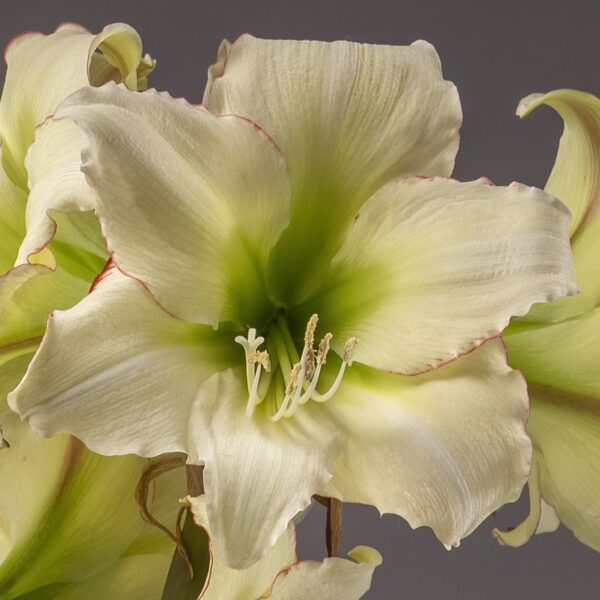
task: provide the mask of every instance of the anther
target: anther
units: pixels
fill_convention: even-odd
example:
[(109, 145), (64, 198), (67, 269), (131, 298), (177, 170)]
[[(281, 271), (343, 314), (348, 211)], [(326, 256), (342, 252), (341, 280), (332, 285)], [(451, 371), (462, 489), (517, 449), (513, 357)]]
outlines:
[(330, 347), (330, 342), (332, 338), (332, 333), (327, 333), (322, 339), (319, 344), (319, 348), (317, 356), (317, 364), (325, 364), (327, 355), (329, 351)]
[(249, 356), (248, 361), (254, 364), (258, 364), (262, 365), (262, 368), (267, 372), (271, 372), (271, 366), (270, 357), (267, 351), (255, 351)]
[(352, 356), (357, 345), (357, 339), (354, 337), (350, 337), (346, 342), (343, 351), (342, 355), (343, 361), (350, 365), (352, 364)]
[(286, 395), (293, 395), (298, 387), (299, 381), (299, 376), (301, 369), (301, 363), (296, 363), (293, 367), (290, 376), (286, 391)]

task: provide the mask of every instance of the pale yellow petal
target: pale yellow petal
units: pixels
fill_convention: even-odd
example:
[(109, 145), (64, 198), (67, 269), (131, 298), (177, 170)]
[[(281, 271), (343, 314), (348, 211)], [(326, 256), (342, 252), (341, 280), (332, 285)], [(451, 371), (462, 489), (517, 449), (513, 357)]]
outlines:
[(412, 527), (429, 526), (447, 548), (456, 545), (497, 508), (518, 498), (527, 479), (531, 454), (531, 442), (524, 432), (527, 413), (527, 396), (523, 378), (507, 366), (505, 353), (500, 340), (492, 340), (479, 349), (432, 372), (414, 377), (397, 376), (355, 365), (348, 370), (343, 383), (331, 406), (347, 424), (348, 440), (334, 466), (334, 477), (322, 493), (347, 501), (373, 505), (382, 513), (395, 513), (406, 519)]
[(525, 314), (534, 302), (549, 301), (577, 291), (567, 233), (568, 217), (566, 209), (554, 198), (537, 189), (516, 184), (506, 187), (496, 187), (483, 180), (464, 183), (442, 178), (407, 178), (397, 180), (384, 187), (363, 206), (330, 268), (304, 307), (307, 317), (317, 311), (324, 326), (334, 334), (333, 346), (340, 354), (345, 340), (354, 335), (359, 340), (353, 359), (374, 367), (403, 374), (413, 374), (433, 369), (476, 347), (505, 328), (512, 316)]
[(277, 148), (258, 127), (246, 119), (233, 116), (217, 118), (202, 107), (195, 107), (154, 91), (132, 94), (114, 85), (109, 84), (100, 89), (88, 88), (71, 97), (56, 115), (74, 120), (88, 132), (90, 146), (85, 150), (83, 170), (100, 197), (98, 211), (109, 246), (118, 265), (127, 273), (142, 280), (166, 309), (186, 320), (215, 325), (221, 320), (235, 319), (241, 325), (266, 317), (260, 310), (267, 302), (264, 281), (269, 254), (289, 218), (289, 184), (285, 164)]
[[(462, 115), (457, 92), (453, 84), (443, 79), (439, 58), (433, 46), (421, 40), (409, 46), (390, 46), (338, 41), (331, 43), (314, 41), (262, 40), (244, 34), (230, 47), (221, 45), (217, 62), (210, 75), (204, 102), (215, 114), (234, 113), (251, 118), (266, 130), (281, 148), (289, 166), (292, 183), (292, 214), (290, 226), (275, 251), (273, 261), (278, 287), (292, 295), (299, 275), (314, 273), (339, 244), (341, 236), (364, 201), (393, 178), (410, 174), (449, 176), (453, 167)], [(302, 253), (295, 250), (302, 243)]]

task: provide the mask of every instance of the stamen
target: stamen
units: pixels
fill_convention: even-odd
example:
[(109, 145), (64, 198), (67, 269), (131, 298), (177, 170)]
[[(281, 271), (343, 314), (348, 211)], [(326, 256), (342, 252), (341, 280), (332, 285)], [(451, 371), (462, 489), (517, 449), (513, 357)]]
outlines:
[[(311, 399), (320, 402), (325, 402), (332, 398), (339, 388), (346, 368), (352, 364), (352, 357), (357, 344), (356, 338), (352, 337), (347, 340), (342, 351), (342, 362), (334, 382), (325, 393), (319, 393), (316, 389), (323, 365), (326, 363), (332, 339), (332, 333), (326, 333), (320, 341), (317, 350), (314, 346), (318, 315), (313, 313), (307, 324), (304, 337), (304, 348), (299, 358), (283, 315), (277, 315), (276, 323), (269, 332), (269, 349), (274, 352), (275, 379), (271, 373), (272, 366), (268, 351), (257, 349), (265, 341), (263, 337), (256, 335), (256, 329), (249, 329), (247, 337), (237, 336), (234, 341), (240, 344), (245, 350), (248, 394), (246, 413), (248, 417), (252, 416), (258, 404), (262, 403), (269, 394), (270, 389), (274, 405), (274, 413), (268, 417), (273, 421), (277, 421), (284, 417), (288, 418), (295, 414), (299, 406)], [(269, 374), (260, 380), (263, 372)], [(274, 380), (274, 389), (270, 388)]]
[(342, 359), (343, 361), (335, 381), (327, 392), (323, 394), (316, 392), (311, 395), (311, 399), (312, 399), (318, 402), (325, 402), (332, 398), (338, 389), (343, 377), (346, 367), (352, 363), (352, 355), (357, 344), (357, 339), (353, 337), (347, 340), (342, 355)]
[(249, 395), (246, 408), (246, 415), (248, 418), (252, 416), (256, 405), (258, 385), (262, 368), (262, 364), (259, 362), (254, 376), (254, 381), (251, 389)]
[(326, 362), (326, 358), (330, 348), (330, 341), (332, 338), (332, 333), (327, 333), (322, 339), (319, 344), (319, 350), (317, 356), (317, 365), (308, 389), (304, 393), (299, 400), (299, 404), (305, 404), (313, 395), (315, 393), (322, 366)]

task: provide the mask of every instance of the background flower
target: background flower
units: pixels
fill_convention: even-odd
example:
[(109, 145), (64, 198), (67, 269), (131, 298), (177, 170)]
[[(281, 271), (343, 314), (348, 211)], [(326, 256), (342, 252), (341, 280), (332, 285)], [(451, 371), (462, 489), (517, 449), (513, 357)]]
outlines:
[(565, 123), (556, 161), (545, 189), (563, 200), (573, 213), (570, 232), (578, 282), (582, 290), (580, 295), (545, 306), (536, 306), (525, 318), (514, 321), (505, 333), (511, 364), (527, 376), (531, 407), (527, 429), (534, 443), (534, 456), (529, 486), (531, 509), (529, 517), (517, 528), (509, 532), (495, 531), (495, 535), (505, 544), (521, 546), (535, 533), (555, 530), (561, 521), (584, 543), (600, 552), (600, 351), (600, 270), (598, 260), (600, 253), (600, 100), (590, 94), (569, 90), (557, 90), (544, 95), (535, 94), (522, 100), (517, 111), (521, 118), (545, 103), (561, 115)]
[[(125, 80), (132, 90), (145, 86), (145, 76), (153, 67), (153, 61), (141, 57), (141, 41), (135, 30), (125, 25), (110, 25), (96, 36), (79, 25), (65, 24), (49, 36), (30, 32), (15, 39), (5, 51), (8, 70), (0, 105), (0, 135), (2, 139), (2, 164), (0, 168), (0, 289), (0, 422), (3, 448), (0, 453), (0, 595), (7, 600), (31, 594), (38, 598), (159, 598), (174, 546), (161, 532), (142, 523), (134, 496), (136, 485), (148, 461), (132, 456), (106, 459), (89, 451), (76, 439), (64, 434), (47, 441), (32, 433), (6, 405), (6, 396), (22, 377), (44, 331), (48, 314), (53, 308), (70, 306), (85, 295), (106, 261), (107, 253), (94, 216), (80, 211), (91, 206), (92, 194), (79, 170), (81, 133), (70, 124), (45, 124), (45, 120), (68, 94), (90, 83), (99, 85), (110, 79)], [(154, 491), (152, 510), (168, 523), (175, 517), (178, 479), (173, 474), (169, 485)]]

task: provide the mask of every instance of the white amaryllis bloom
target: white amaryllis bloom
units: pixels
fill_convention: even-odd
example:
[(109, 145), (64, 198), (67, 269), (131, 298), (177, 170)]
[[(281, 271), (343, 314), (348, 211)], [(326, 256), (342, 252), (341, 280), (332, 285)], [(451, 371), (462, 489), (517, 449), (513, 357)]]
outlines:
[(520, 546), (530, 539), (533, 534), (555, 530), (561, 521), (585, 544), (600, 552), (600, 270), (599, 266), (600, 246), (600, 99), (588, 94), (571, 90), (557, 90), (543, 95), (535, 94), (524, 99), (519, 105), (518, 114), (522, 117), (544, 104), (553, 108), (563, 117), (565, 126), (555, 164), (545, 189), (562, 199), (573, 213), (570, 235), (580, 295), (558, 301), (550, 305), (536, 306), (527, 316), (512, 323), (505, 333), (511, 365), (522, 370), (528, 381), (531, 409), (527, 430), (534, 443), (532, 470), (529, 482), (531, 513), (520, 526), (509, 532), (494, 531), (499, 540), (507, 545)]
[[(243, 570), (235, 570), (222, 563), (212, 553), (209, 540), (210, 563), (208, 576), (198, 600), (298, 600), (304, 598), (315, 600), (358, 600), (369, 590), (373, 573), (382, 560), (380, 554), (372, 548), (364, 546), (355, 547), (348, 555), (352, 560), (337, 558), (327, 558), (321, 561), (298, 561), (296, 554), (296, 544), (294, 528), (290, 526), (277, 542), (275, 546), (250, 568)], [(210, 539), (211, 533), (208, 521), (205, 496), (188, 497), (184, 500), (191, 508), (195, 524), (205, 529)]]
[(496, 508), (518, 497), (528, 473), (531, 447), (524, 430), (528, 404), (523, 379), (507, 366), (504, 348), (497, 337), (512, 315), (524, 315), (532, 304), (575, 292), (568, 236), (569, 213), (552, 195), (524, 186), (495, 187), (485, 180), (462, 183), (444, 178), (452, 169), (461, 115), (455, 87), (442, 79), (438, 55), (425, 41), (406, 47), (317, 42), (265, 41), (245, 36), (232, 46), (222, 45), (221, 61), (211, 69), (208, 109), (152, 91), (132, 95), (114, 84), (83, 90), (64, 103), (57, 116), (75, 120), (90, 137), (81, 168), (98, 195), (97, 212), (117, 269), (109, 269), (93, 293), (71, 310), (52, 314), (44, 341), (21, 384), (10, 397), (11, 406), (44, 436), (67, 430), (101, 453), (154, 455), (172, 451), (186, 452), (191, 463), (204, 464), (208, 517), (217, 555), (232, 567), (248, 567), (272, 547), (316, 492), (404, 516), (412, 526), (429, 525), (446, 546), (456, 545)]

